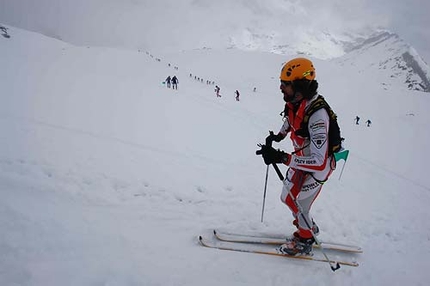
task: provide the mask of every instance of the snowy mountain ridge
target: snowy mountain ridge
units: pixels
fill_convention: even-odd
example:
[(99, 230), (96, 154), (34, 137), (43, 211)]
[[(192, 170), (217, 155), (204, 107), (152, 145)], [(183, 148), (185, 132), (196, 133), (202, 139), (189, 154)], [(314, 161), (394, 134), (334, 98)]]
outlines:
[(326, 31), (322, 31), (308, 28), (301, 28), (299, 27), (287, 32), (280, 31), (261, 30), (257, 31), (251, 28), (246, 28), (230, 36), (228, 46), (230, 48), (235, 48), (248, 51), (260, 51), (271, 52), (283, 55), (290, 55), (301, 54), (321, 59), (329, 59), (341, 56), (345, 54), (345, 48), (354, 44), (363, 36), (359, 35), (355, 36), (344, 34), (340, 35), (336, 35)]
[[(249, 28), (244, 30), (240, 36), (229, 36), (229, 43), (225, 48), (249, 51), (264, 51), (284, 55), (294, 55), (298, 54), (321, 59), (330, 59), (343, 65), (355, 65), (361, 73), (368, 69), (377, 69), (381, 75), (380, 84), (386, 87), (394, 82), (402, 82), (404, 86), (411, 90), (430, 92), (430, 68), (410, 45), (405, 42), (396, 34), (388, 31), (379, 32), (369, 37), (361, 35), (351, 35), (335, 36), (327, 32), (323, 33), (309, 30), (299, 30), (291, 38), (296, 39), (286, 44), (279, 44), (280, 35), (276, 33), (267, 34), (263, 31), (256, 32)], [(203, 49), (213, 49), (209, 46)], [(217, 48), (222, 49), (222, 45)]]
[[(81, 46), (98, 46), (145, 50), (161, 52), (174, 52), (199, 49), (234, 49), (269, 52), (284, 55), (295, 55), (300, 54), (324, 60), (342, 57), (348, 58), (357, 57), (361, 59), (367, 53), (366, 66), (388, 71), (388, 79), (380, 83), (385, 85), (390, 84), (391, 77), (400, 79), (410, 90), (430, 91), (430, 69), (413, 48), (391, 32), (374, 32), (380, 30), (379, 16), (366, 13), (366, 18), (369, 22), (364, 24), (360, 14), (366, 3), (354, 3), (337, 7), (339, 13), (334, 16), (324, 4), (310, 1), (272, 0), (262, 2), (257, 0), (231, 1), (184, 0), (179, 4), (171, 0), (161, 0), (156, 3), (146, 0), (113, 1), (97, 0), (67, 0), (53, 6), (51, 0), (41, 0), (36, 3), (29, 0), (22, 0), (20, 4), (14, 1), (6, 2), (0, 12), (0, 21), (6, 24), (37, 32)], [(352, 9), (358, 11), (355, 20), (342, 13), (342, 9)], [(376, 43), (382, 45), (377, 48)]]
[(400, 38), (397, 34), (386, 31), (384, 31), (366, 39), (360, 44), (353, 47), (343, 56), (333, 60), (343, 65), (352, 65), (357, 67), (360, 72), (364, 73), (369, 69), (377, 69), (384, 79), (381, 84), (385, 86), (390, 85), (395, 81), (400, 81), (411, 90), (430, 92), (430, 68), (418, 54), (415, 49)]

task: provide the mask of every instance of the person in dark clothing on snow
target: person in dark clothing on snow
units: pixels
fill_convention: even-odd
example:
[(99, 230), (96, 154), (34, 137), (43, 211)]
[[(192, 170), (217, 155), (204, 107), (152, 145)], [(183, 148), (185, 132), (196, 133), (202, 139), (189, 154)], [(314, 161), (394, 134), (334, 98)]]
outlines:
[(359, 125), (360, 117), (357, 115), (355, 119), (356, 123), (356, 125)]
[(236, 97), (235, 96), (237, 102), (238, 100), (239, 102), (239, 98), (240, 94), (238, 90), (235, 91)]
[(369, 127), (370, 127), (371, 123), (372, 123), (370, 119), (369, 118), (366, 122), (366, 126)]
[(172, 77), (168, 76), (165, 81), (166, 83), (167, 88), (170, 88), (171, 84), (171, 78)]
[(220, 92), (219, 94), (220, 90), (220, 88), (217, 84), (215, 87), (215, 90), (217, 97), (221, 97)]
[(177, 85), (179, 82), (176, 76), (173, 76), (172, 81), (172, 88), (177, 90)]

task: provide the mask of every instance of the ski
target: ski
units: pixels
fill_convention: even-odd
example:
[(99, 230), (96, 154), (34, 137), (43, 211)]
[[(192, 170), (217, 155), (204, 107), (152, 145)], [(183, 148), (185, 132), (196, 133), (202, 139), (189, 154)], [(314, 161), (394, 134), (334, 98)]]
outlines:
[(328, 262), (331, 264), (335, 264), (356, 267), (360, 265), (356, 262), (328, 260), (312, 256), (299, 255), (297, 256), (291, 256), (280, 252), (275, 248), (265, 248), (267, 249), (260, 248), (253, 244), (234, 243), (224, 242), (216, 242), (209, 240), (205, 239), (201, 236), (197, 237), (201, 246), (214, 249), (231, 251), (247, 253), (260, 254), (268, 255), (277, 256), (290, 259), (305, 260), (319, 262)]
[[(285, 237), (278, 236), (264, 235), (238, 234), (225, 232), (213, 230), (213, 234), (218, 240), (228, 242), (255, 244), (281, 245), (287, 241)], [(320, 245), (314, 244), (313, 248), (319, 249), (323, 248), (324, 250), (328, 250), (344, 252), (353, 253), (362, 253), (363, 251), (361, 247), (357, 246), (323, 241)]]

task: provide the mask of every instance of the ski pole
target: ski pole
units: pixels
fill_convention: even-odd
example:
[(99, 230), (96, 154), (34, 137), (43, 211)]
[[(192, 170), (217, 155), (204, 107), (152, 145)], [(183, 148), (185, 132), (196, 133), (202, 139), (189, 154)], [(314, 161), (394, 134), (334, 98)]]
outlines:
[[(267, 165), (265, 180), (265, 184), (263, 198), (262, 210), (261, 217), (261, 222), (263, 222), (264, 210), (265, 206), (265, 202), (267, 189), (268, 177), (269, 169), (269, 165)], [(267, 146), (271, 147), (273, 142), (269, 139), (271, 137), (266, 138), (266, 146)], [(279, 170), (276, 166), (275, 164), (272, 164), (277, 172), (278, 176), (281, 176), (282, 178), (282, 175)], [(259, 150), (255, 153), (258, 155), (262, 155), (261, 150)], [(270, 136), (271, 135), (274, 135), (273, 131), (269, 131)], [(257, 145), (260, 147), (262, 147), (261, 143)]]
[(268, 180), (269, 166), (268, 164), (266, 170), (265, 182), (263, 198), (262, 210), (261, 217), (261, 222), (263, 222), (264, 212), (265, 205), (266, 193)]
[(345, 160), (344, 164), (343, 165), (339, 176), (339, 180), (340, 180), (342, 175), (347, 161)]
[[(322, 253), (326, 260), (329, 264), (333, 272), (340, 268), (340, 264), (334, 260), (335, 264), (334, 266), (326, 253), (323, 246), (319, 240), (315, 235), (310, 224), (307, 219), (303, 213), (303, 210), (301, 206), (291, 193), (291, 191), (286, 184), (284, 178), (277, 165), (276, 164), (272, 164), (276, 171), (283, 184), (287, 189), (288, 191), (288, 195), (289, 195), (296, 206), (298, 210), (300, 215), (303, 219), (305, 221), (306, 225), (311, 232), (312, 236), (315, 241), (315, 243), (319, 246)], [(304, 174), (302, 178), (302, 184), (304, 180)]]

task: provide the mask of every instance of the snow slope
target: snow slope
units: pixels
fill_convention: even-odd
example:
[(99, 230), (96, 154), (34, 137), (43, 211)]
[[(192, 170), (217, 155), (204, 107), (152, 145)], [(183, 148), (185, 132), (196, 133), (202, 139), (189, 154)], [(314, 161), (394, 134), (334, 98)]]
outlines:
[[(1, 66), (0, 145), (0, 229), (0, 285), (392, 285), (426, 285), (429, 278), (430, 232), (426, 225), (429, 215), (430, 192), (426, 167), (430, 156), (424, 151), (430, 142), (427, 127), (430, 121), (427, 109), (430, 99), (423, 93), (400, 89), (396, 86), (380, 87), (376, 74), (356, 71), (333, 62), (315, 60), (321, 90), (338, 114), (346, 144), (351, 151), (342, 179), (338, 180), (341, 163), (313, 206), (313, 214), (321, 229), (320, 238), (358, 244), (364, 248), (364, 254), (352, 257), (361, 264), (358, 268), (343, 267), (334, 274), (326, 264), (287, 260), (282, 258), (205, 249), (197, 245), (197, 234), (210, 234), (212, 227), (228, 230), (290, 234), (293, 230), (290, 212), (279, 200), (281, 185), (274, 172), (270, 172), (264, 223), (260, 223), (265, 167), (260, 157), (255, 156), (256, 144), (262, 142), (270, 130), (277, 130), (282, 122), (279, 114), (283, 105), (277, 78), (282, 64), (288, 57), (265, 53), (206, 49), (179, 53), (159, 54), (152, 52), (75, 46), (43, 36), (10, 27), (11, 39), (0, 37)], [(167, 75), (179, 76), (179, 91), (168, 90), (162, 83)], [(373, 120), (373, 126), (355, 125), (353, 119), (356, 115)], [(216, 98), (212, 85), (207, 85), (205, 80), (214, 80), (221, 88), (222, 98)], [(234, 101), (234, 89), (241, 90), (241, 102)], [(293, 149), (287, 141), (278, 146), (287, 151)], [(203, 78), (204, 82), (196, 82), (194, 75)]]

